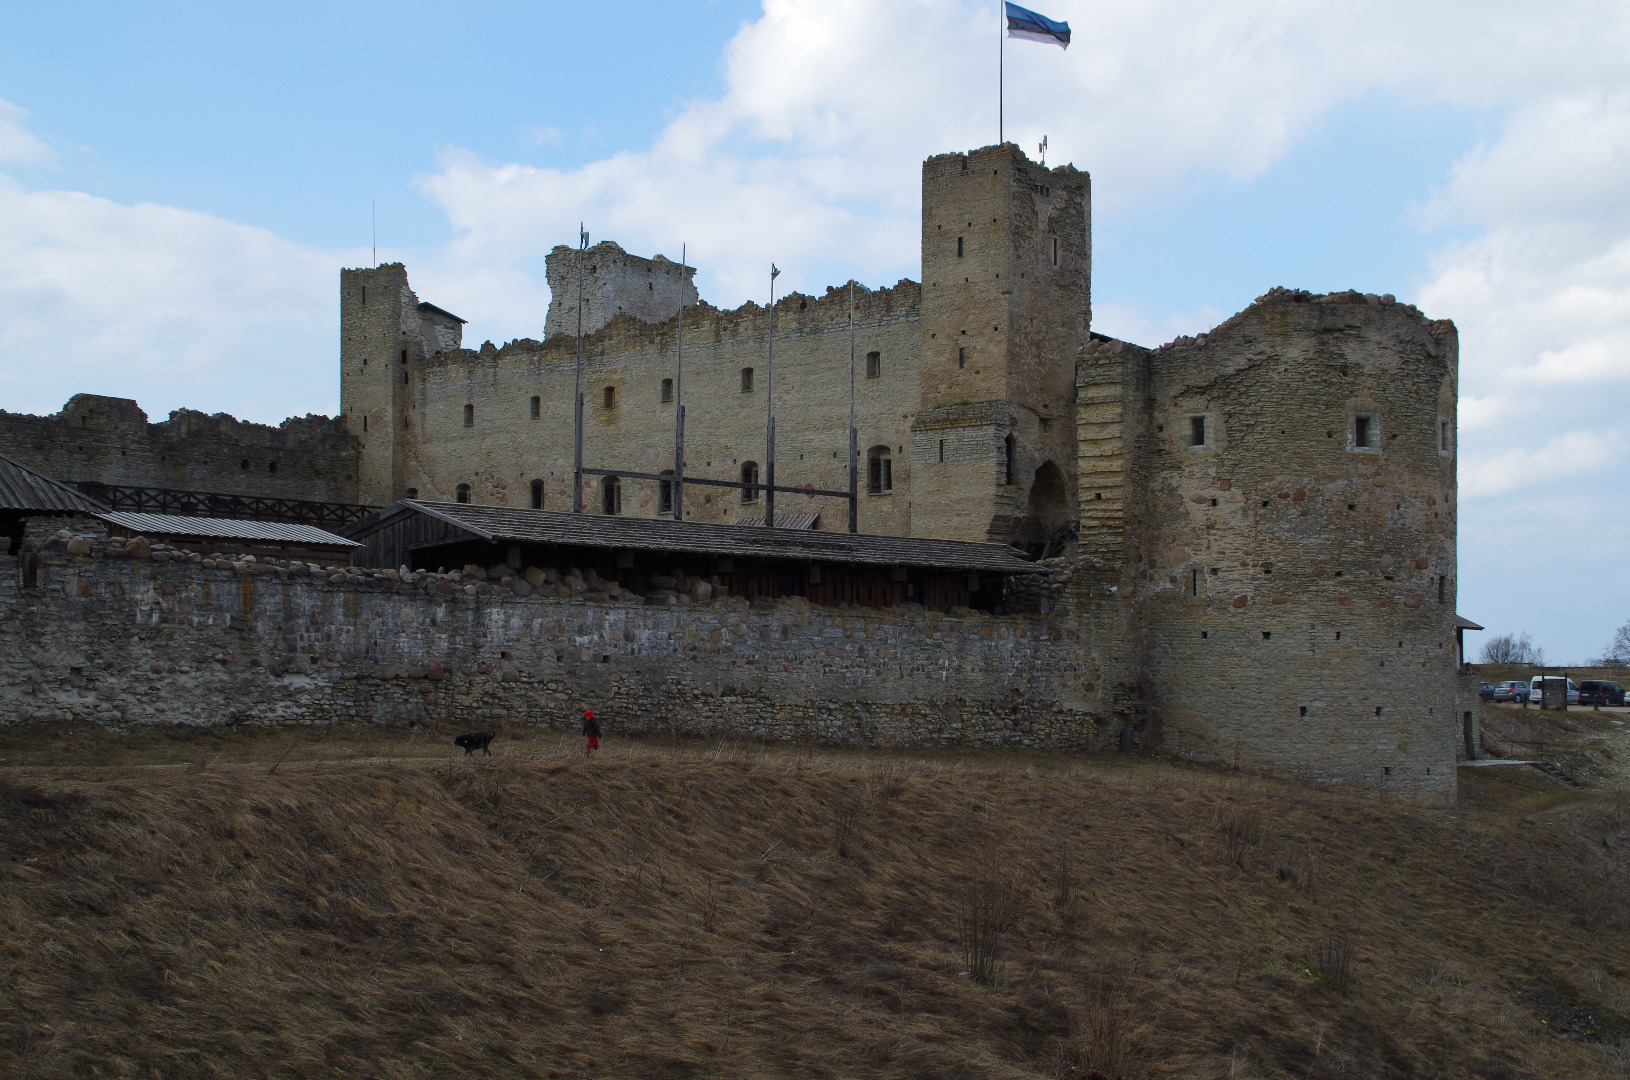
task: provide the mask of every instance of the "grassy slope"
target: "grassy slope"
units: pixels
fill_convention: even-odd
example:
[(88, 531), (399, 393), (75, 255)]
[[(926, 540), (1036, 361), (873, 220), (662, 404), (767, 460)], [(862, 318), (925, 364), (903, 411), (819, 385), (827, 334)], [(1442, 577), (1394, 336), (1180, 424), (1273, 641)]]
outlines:
[[(978, 757), (971, 764), (787, 751), (756, 754), (621, 745), (587, 766), (569, 752), (516, 743), (490, 762), (396, 761), (133, 766), (110, 769), (11, 769), (0, 781), (0, 1075), (213, 1076), (1021, 1077), (1082, 1075), (1114, 1035), (1133, 1049), (1131, 1075), (1599, 1077), (1611, 1066), (1602, 1046), (1557, 1033), (1591, 1027), (1616, 1042), (1630, 1006), (1630, 806), (1603, 800), (1523, 818), (1491, 810), (1446, 811), (1172, 766)], [(983, 879), (1010, 886), (1014, 913), (996, 986), (963, 978), (958, 926), (967, 895)], [(1336, 927), (1356, 949), (1354, 983), (1340, 991), (1318, 976), (1318, 947)], [(1261, 834), (1231, 865), (1221, 826)], [(1484, 805), (1499, 804), (1498, 781), (1480, 776), (1469, 791)]]

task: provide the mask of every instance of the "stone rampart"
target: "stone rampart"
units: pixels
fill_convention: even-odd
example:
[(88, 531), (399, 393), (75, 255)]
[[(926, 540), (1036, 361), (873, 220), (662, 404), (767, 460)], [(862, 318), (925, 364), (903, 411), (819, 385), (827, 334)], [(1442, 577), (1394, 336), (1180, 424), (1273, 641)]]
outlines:
[(846, 745), (1087, 747), (1099, 730), (1089, 706), (1088, 658), (1073, 624), (1041, 618), (935, 613), (911, 606), (876, 611), (819, 609), (797, 599), (755, 608), (736, 598), (699, 603), (535, 591), (530, 594), (453, 574), (358, 573), (297, 563), (231, 561), (134, 542), (128, 550), (95, 538), (27, 537), (31, 587), (19, 587), (19, 557), (0, 559), (0, 723), (195, 724), (438, 724), (443, 731), (518, 723), (570, 728), (584, 706), (598, 710), (611, 730)]
[(165, 421), (152, 423), (134, 400), (78, 393), (57, 414), (41, 416), (0, 411), (0, 453), (63, 482), (93, 481), (112, 485), (167, 488), (261, 497), (357, 503), (358, 445), (341, 420), (322, 416), (292, 418), (275, 427), (187, 409), (177, 410)]

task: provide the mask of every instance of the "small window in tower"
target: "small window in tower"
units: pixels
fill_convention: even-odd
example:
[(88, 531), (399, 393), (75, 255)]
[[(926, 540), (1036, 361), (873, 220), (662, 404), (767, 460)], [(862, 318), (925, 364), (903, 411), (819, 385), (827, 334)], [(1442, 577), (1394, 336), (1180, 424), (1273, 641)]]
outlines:
[(400, 360), (403, 365), (406, 365), (408, 361), (408, 355), (407, 350), (403, 349), (400, 354)]
[(866, 353), (866, 377), (871, 378), (879, 378), (881, 373), (880, 353), (876, 351)]
[[(675, 485), (671, 479), (663, 479), (658, 481), (658, 513), (672, 513), (674, 506), (674, 491)], [(664, 477), (673, 477), (675, 474), (673, 470), (663, 470), (660, 475)]]
[(665, 403), (671, 403), (673, 399), (674, 385), (673, 379), (669, 378), (661, 379), (660, 390), (660, 402)]
[(1052, 240), (1052, 266), (1059, 266), (1059, 241), (1055, 236)]
[(470, 503), (471, 499), (471, 486), (468, 484), (459, 484), (456, 489), (455, 498), (458, 503)]
[(957, 248), (956, 255), (960, 258), (964, 256), (964, 238), (960, 236), (957, 239)]
[(409, 499), (414, 499), (418, 498), (418, 490), (414, 487), (406, 488), (405, 497)]
[(1441, 604), (1445, 602), (1446, 588), (1446, 577), (1440, 574), (1437, 578), (1437, 601)]
[(534, 419), (540, 418), (541, 412), (541, 396), (532, 396), (530, 399), (530, 417)]
[(531, 499), (530, 504), (532, 509), (542, 509), (544, 506), (544, 482), (540, 479), (535, 479), (531, 481), (530, 490)]
[(474, 423), (474, 409), (473, 404), (466, 403), (463, 408), (463, 426), (468, 427), (473, 427)]
[[(248, 471), (249, 463), (248, 459), (240, 459), (240, 470)], [(365, 416), (363, 420), (367, 420)]]
[(747, 485), (755, 485), (759, 483), (759, 472), (757, 463), (749, 461), (741, 463), (740, 470), (740, 482), (743, 486), (740, 490), (740, 498), (742, 503), (756, 503), (759, 497), (758, 488)]
[(273, 461), (268, 463), (268, 473), (276, 473), (277, 469), (277, 462)]
[(368, 362), (367, 358), (362, 358), (362, 366), (365, 367), (367, 366)]
[(941, 438), (938, 442), (938, 458), (939, 462), (943, 462), (944, 458), (945, 440)]
[(364, 414), (363, 419), (363, 431), (366, 433), (368, 430), (368, 418), (367, 414)]
[(1374, 413), (1361, 412), (1353, 414), (1349, 431), (1349, 451), (1378, 451), (1381, 447), (1379, 419)]
[(958, 352), (958, 366), (960, 370), (966, 367), (966, 347), (959, 347)]
[(1013, 484), (1015, 449), (1015, 443), (1014, 436), (1010, 433), (1004, 438), (1004, 459), (1003, 464), (1004, 468), (1002, 484), (1007, 485)]
[(1447, 456), (1451, 453), (1452, 439), (1452, 429), (1450, 419), (1441, 416), (1438, 421), (1438, 447), (1440, 454)]
[(606, 386), (603, 390), (603, 404), (606, 409), (611, 409), (616, 407), (616, 388), (613, 386)]
[(745, 367), (741, 369), (741, 392), (746, 393), (752, 392), (754, 387), (754, 369), (750, 367)]
[(872, 494), (880, 494), (892, 491), (892, 459), (888, 446), (880, 445), (871, 448), (868, 452), (868, 491)]
[(1190, 446), (1202, 447), (1206, 445), (1206, 418), (1202, 416), (1190, 417)]
[(616, 515), (621, 513), (622, 507), (622, 491), (620, 479), (614, 476), (606, 476), (602, 482), (602, 512), (608, 515)]

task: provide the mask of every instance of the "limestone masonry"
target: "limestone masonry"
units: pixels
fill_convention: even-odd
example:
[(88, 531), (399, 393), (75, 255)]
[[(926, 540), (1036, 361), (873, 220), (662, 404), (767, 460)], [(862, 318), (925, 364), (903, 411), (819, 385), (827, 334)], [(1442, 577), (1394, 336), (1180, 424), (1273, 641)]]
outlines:
[[(1448, 794), (1468, 738), (1455, 675), (1457, 331), (1383, 295), (1273, 290), (1207, 334), (1148, 349), (1091, 333), (1091, 181), (1074, 167), (1044, 168), (1010, 144), (931, 158), (922, 166), (922, 280), (854, 294), (860, 532), (1008, 544), (1048, 560), (1034, 576), (1009, 579), (993, 611), (821, 608), (800, 600), (651, 602), (632, 584), (546, 596), (391, 566), (363, 576), (173, 560), (162, 566), (44, 530), (11, 548), (36, 551), (37, 584), (7, 594), (3, 717), (215, 722), (209, 701), (234, 700), (239, 721), (559, 719), (581, 700), (617, 701), (622, 727), (848, 743), (1024, 745), (1065, 748), (1115, 744), (1125, 728), (1138, 746), (1316, 777)], [(340, 418), (292, 420), (275, 429), (186, 412), (151, 426), (131, 402), (79, 395), (55, 418), (0, 414), (0, 451), (56, 477), (384, 505), (403, 498), (570, 510), (580, 278), (586, 467), (654, 475), (674, 469), (675, 405), (686, 407), (685, 477), (760, 482), (773, 315), (777, 483), (840, 491), (849, 486), (850, 289), (722, 311), (697, 299), (691, 268), (603, 243), (551, 252), (545, 338), (463, 349), (461, 320), (416, 296), (400, 263), (341, 271)], [(653, 479), (587, 477), (586, 512), (671, 518), (674, 489)], [(727, 525), (760, 517), (763, 495), (747, 488), (686, 486), (684, 518)], [(776, 516), (814, 515), (817, 530), (847, 530), (847, 501), (832, 495), (777, 495)], [(570, 566), (538, 565), (560, 582)]]

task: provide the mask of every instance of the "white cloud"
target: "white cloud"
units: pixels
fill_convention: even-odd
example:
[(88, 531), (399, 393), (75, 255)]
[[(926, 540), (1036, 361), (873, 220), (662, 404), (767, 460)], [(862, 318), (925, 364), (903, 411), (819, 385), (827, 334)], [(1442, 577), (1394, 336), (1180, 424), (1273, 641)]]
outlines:
[(22, 108), (0, 99), (0, 165), (38, 166), (51, 164), (56, 157), (49, 147), (28, 129), (24, 120), (26, 113)]
[(55, 412), (72, 393), (84, 391), (136, 398), (155, 418), (183, 405), (228, 411), (272, 424), (291, 414), (337, 410), (335, 291), (338, 265), (360, 254), (311, 250), (260, 229), (181, 209), (148, 204), (128, 206), (73, 191), (29, 191), (0, 174), (0, 357), (0, 398), (11, 411)]
[(1498, 454), (1465, 461), (1460, 469), (1459, 480), (1461, 494), (1471, 497), (1505, 495), (1527, 487), (1556, 484), (1590, 472), (1608, 463), (1622, 458), (1626, 445), (1624, 437), (1615, 431), (1604, 433), (1586, 430), (1566, 432), (1553, 437), (1537, 450), (1513, 448)]

